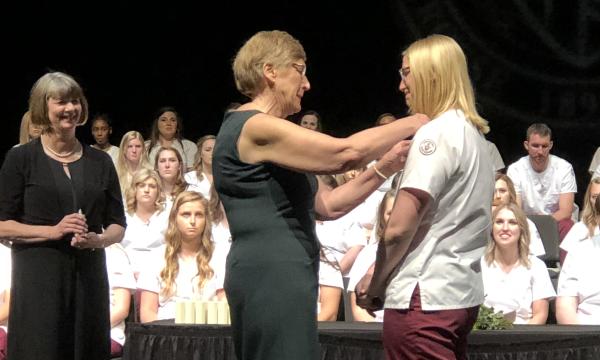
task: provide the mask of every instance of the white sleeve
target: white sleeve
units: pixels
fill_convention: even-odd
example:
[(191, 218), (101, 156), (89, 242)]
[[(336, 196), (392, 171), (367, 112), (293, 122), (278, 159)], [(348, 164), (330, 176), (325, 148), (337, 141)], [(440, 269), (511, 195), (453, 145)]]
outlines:
[(530, 254), (537, 256), (541, 256), (545, 255), (545, 250), (542, 239), (536, 226), (531, 220), (527, 219), (528, 224), (529, 228), (530, 240)]
[(124, 249), (119, 244), (114, 244), (106, 250), (107, 262), (107, 271), (110, 287), (115, 288), (136, 289), (136, 283), (132, 266)]
[(539, 259), (531, 255), (530, 259), (531, 263), (532, 279), (532, 300), (547, 299), (554, 298), (556, 294), (553, 286), (547, 269), (544, 263)]
[[(144, 265), (140, 272), (138, 276), (137, 283), (137, 288), (141, 290), (145, 290), (153, 292), (159, 294), (161, 289), (160, 273), (165, 265), (164, 260), (160, 261), (160, 259), (156, 256), (151, 257), (158, 261), (150, 261)], [(156, 255), (154, 250), (152, 255)], [(158, 249), (163, 249), (162, 247)]]
[(376, 259), (376, 254), (378, 246), (376, 242), (375, 244), (370, 244), (361, 250), (358, 255), (352, 267), (348, 274), (349, 280), (347, 290), (349, 292), (354, 292), (355, 287), (362, 278), (367, 272), (371, 265), (373, 265)]
[(568, 253), (560, 272), (557, 290), (558, 296), (568, 296), (577, 297), (579, 293), (579, 283), (580, 271), (585, 270), (580, 268), (579, 263), (580, 262), (578, 258), (579, 248), (577, 248), (569, 252)]
[(513, 183), (515, 188), (515, 192), (518, 194), (522, 193), (521, 179), (520, 174), (518, 168), (518, 162), (515, 162), (508, 167), (507, 172), (507, 176), (511, 179)]
[(577, 193), (577, 187), (576, 180), (573, 168), (571, 164), (566, 164), (569, 165), (565, 167), (564, 172), (561, 179), (561, 187), (560, 194), (569, 193)]
[(582, 241), (588, 238), (589, 232), (585, 224), (581, 221), (574, 224), (560, 244), (560, 248), (568, 252), (572, 250)]
[(458, 153), (463, 150), (451, 145), (450, 140), (460, 144), (461, 139), (453, 139), (443, 132), (443, 127), (430, 123), (421, 128), (416, 134), (413, 140), (405, 167), (401, 185), (400, 188), (412, 188), (421, 190), (427, 192), (433, 199), (437, 199), (440, 193), (445, 187), (448, 181), (458, 167)]
[(343, 282), (342, 275), (339, 269), (335, 268), (333, 265), (326, 261), (321, 260), (319, 270), (319, 286), (325, 286), (334, 287), (342, 289), (344, 288)]
[(6, 290), (11, 288), (11, 249), (0, 244), (0, 293)]

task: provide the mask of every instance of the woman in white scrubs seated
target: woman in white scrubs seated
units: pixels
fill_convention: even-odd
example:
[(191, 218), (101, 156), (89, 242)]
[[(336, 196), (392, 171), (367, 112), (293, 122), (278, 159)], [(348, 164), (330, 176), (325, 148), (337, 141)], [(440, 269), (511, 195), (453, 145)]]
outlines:
[(546, 267), (543, 261), (530, 254), (529, 247), (529, 233), (525, 213), (515, 204), (510, 203), (497, 206), (492, 215), (492, 235), (493, 239), (489, 244), (484, 255), (481, 260), (481, 264), (486, 306), (493, 307), (495, 311), (501, 311), (517, 324), (545, 324), (548, 316), (549, 300), (556, 296)]
[(132, 179), (132, 183), (126, 192), (126, 218), (127, 226), (124, 237), (121, 244), (125, 249), (131, 262), (136, 278), (140, 270), (148, 260), (151, 250), (164, 244), (164, 238), (168, 223), (168, 214), (164, 210), (164, 198), (161, 192), (161, 179), (155, 171), (145, 168), (138, 171)]
[[(559, 324), (581, 324), (600, 325), (600, 283), (597, 276), (600, 271), (600, 234), (581, 242), (571, 250), (569, 250), (560, 274), (558, 286), (558, 295), (556, 303), (556, 316)], [(600, 197), (596, 197), (594, 204), (594, 210), (600, 215)]]
[(220, 300), (224, 298), (223, 284), (224, 270), (213, 262), (215, 247), (211, 239), (211, 219), (207, 200), (198, 193), (185, 191), (179, 194), (175, 200), (169, 216), (169, 225), (165, 239), (166, 245), (154, 250), (152, 256), (154, 260), (140, 273), (137, 286), (141, 291), (140, 322), (175, 318), (176, 302), (186, 300)]

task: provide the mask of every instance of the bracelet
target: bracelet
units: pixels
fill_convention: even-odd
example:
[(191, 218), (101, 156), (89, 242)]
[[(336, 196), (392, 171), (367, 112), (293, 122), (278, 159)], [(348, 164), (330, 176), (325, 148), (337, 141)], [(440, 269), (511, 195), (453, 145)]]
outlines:
[(379, 171), (375, 165), (372, 166), (372, 167), (377, 175), (379, 175), (382, 179), (387, 180), (388, 178), (388, 177), (384, 175), (384, 174)]

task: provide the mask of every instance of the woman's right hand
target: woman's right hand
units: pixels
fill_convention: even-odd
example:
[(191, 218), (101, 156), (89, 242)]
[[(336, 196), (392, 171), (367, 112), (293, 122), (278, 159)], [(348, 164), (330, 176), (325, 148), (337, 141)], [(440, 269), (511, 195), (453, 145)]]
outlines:
[(57, 240), (62, 238), (66, 235), (71, 233), (76, 234), (82, 234), (87, 233), (88, 229), (86, 219), (84, 215), (77, 213), (73, 213), (63, 217), (63, 219), (56, 225), (52, 226), (48, 238), (52, 240)]

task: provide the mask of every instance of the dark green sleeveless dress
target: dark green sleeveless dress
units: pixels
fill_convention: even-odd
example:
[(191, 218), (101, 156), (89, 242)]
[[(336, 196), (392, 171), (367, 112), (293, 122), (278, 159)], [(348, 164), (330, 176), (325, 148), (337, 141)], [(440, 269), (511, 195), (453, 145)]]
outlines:
[(227, 113), (217, 137), (213, 155), (213, 169), (214, 185), (223, 203), (229, 223), (233, 241), (227, 260), (225, 288), (231, 312), (233, 334), (238, 360), (295, 360), (306, 360), (317, 359), (319, 354), (316, 315), (319, 256), (319, 245), (315, 232), (314, 197), (317, 186), (316, 178), (312, 175), (291, 171), (270, 163), (250, 164), (242, 162), (238, 157), (237, 144), (243, 125), (259, 111), (234, 111)]

